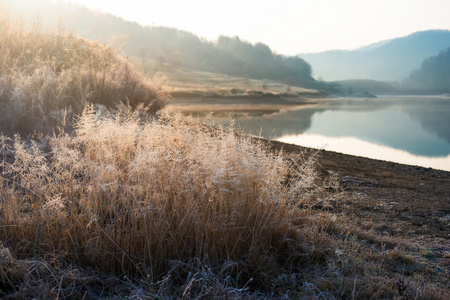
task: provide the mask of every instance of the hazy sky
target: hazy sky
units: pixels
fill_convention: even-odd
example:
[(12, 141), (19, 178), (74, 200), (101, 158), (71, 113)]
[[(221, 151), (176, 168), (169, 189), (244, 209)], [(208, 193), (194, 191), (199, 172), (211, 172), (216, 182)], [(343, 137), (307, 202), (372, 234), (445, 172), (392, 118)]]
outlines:
[(71, 2), (78, 3), (92, 9), (99, 9), (145, 25), (161, 25), (183, 29), (210, 40), (216, 40), (219, 35), (236, 36), (253, 43), (262, 41), (279, 54), (295, 54), (307, 52), (316, 52), (335, 49), (352, 49), (378, 41), (406, 35), (416, 31), (431, 29), (450, 29), (450, 0), (271, 0), (260, 0), (256, 1), (238, 0), (217, 1), (211, 0), (119, 0), (64, 0)]

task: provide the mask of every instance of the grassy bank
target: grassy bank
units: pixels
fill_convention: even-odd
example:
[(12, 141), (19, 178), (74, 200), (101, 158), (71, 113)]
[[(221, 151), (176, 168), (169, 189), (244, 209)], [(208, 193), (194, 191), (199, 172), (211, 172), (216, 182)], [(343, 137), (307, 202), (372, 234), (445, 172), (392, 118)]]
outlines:
[(8, 9), (2, 5), (0, 15), (0, 127), (3, 131), (28, 133), (36, 130), (50, 133), (57, 126), (70, 125), (72, 118), (83, 110), (85, 103), (101, 104), (107, 107), (113, 107), (120, 102), (129, 103), (132, 107), (142, 103), (151, 114), (167, 104), (167, 94), (161, 87), (158, 76), (151, 80), (138, 73), (132, 64), (117, 55), (115, 50), (109, 46), (86, 40), (64, 32), (47, 30), (37, 21), (34, 25), (26, 24), (23, 20), (14, 18), (8, 13)]
[(292, 86), (271, 80), (264, 80), (241, 77), (237, 77), (214, 73), (197, 71), (175, 67), (167, 64), (163, 64), (149, 60), (139, 61), (142, 72), (150, 76), (154, 76), (161, 72), (166, 75), (168, 79), (166, 88), (170, 91), (171, 95), (175, 100), (179, 99), (220, 98), (224, 100), (231, 99), (262, 99), (271, 98), (272, 102), (276, 103), (278, 98), (310, 98), (326, 96), (326, 93), (314, 89), (310, 89)]

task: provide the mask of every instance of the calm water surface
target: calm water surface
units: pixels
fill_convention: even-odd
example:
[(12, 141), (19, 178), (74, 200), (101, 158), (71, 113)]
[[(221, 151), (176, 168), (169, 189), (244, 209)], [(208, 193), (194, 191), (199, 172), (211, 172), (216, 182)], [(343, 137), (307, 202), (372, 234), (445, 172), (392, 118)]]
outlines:
[(408, 96), (410, 97), (382, 97), (370, 99), (332, 99), (299, 108), (282, 111), (274, 114), (261, 114), (257, 116), (252, 116), (236, 114), (235, 118), (238, 125), (245, 132), (289, 143), (378, 159), (445, 170), (450, 171), (450, 98)]

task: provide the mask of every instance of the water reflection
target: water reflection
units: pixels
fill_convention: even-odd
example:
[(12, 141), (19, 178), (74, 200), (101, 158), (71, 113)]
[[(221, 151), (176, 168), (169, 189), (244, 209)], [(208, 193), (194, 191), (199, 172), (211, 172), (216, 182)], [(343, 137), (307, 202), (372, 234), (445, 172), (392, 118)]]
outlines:
[[(393, 105), (388, 101), (374, 101), (378, 99), (333, 99), (321, 101), (319, 104), (312, 105), (308, 105), (294, 109), (290, 109), (282, 110), (276, 113), (265, 114), (255, 117), (251, 117), (237, 113), (233, 116), (244, 131), (254, 134), (261, 134), (262, 136), (275, 139), (285, 135), (296, 134), (303, 133), (312, 127), (313, 117), (321, 113), (328, 112), (345, 112), (352, 113), (371, 112), (383, 109)], [(342, 120), (338, 119), (352, 119), (348, 116), (343, 115), (334, 121), (339, 123), (330, 125), (337, 130), (336, 134), (340, 134), (337, 125), (341, 126)], [(228, 118), (219, 118), (220, 121), (224, 121)], [(330, 127), (329, 121), (325, 127)]]
[[(416, 155), (435, 157), (447, 156), (450, 152), (450, 146), (449, 142), (439, 136), (434, 132), (426, 129), (418, 119), (414, 119), (412, 115), (395, 106), (376, 111), (370, 112), (361, 111), (359, 112), (351, 112), (343, 110), (337, 111), (325, 111), (314, 115), (311, 126), (304, 132), (314, 134), (332, 137), (340, 137), (344, 136), (353, 137), (363, 141), (367, 141), (376, 144), (404, 151)], [(443, 135), (448, 133), (441, 132)]]
[(304, 146), (322, 149), (332, 150), (337, 152), (383, 160), (413, 165), (417, 165), (450, 171), (450, 155), (443, 157), (431, 157), (415, 155), (404, 151), (376, 144), (350, 137), (327, 137), (319, 135), (309, 134), (303, 134), (301, 135), (287, 135), (277, 139), (283, 142), (302, 145)]
[(402, 107), (403, 111), (407, 112), (413, 119), (418, 120), (423, 128), (430, 133), (434, 134), (450, 143), (450, 99), (428, 99), (428, 101), (420, 101), (420, 99), (413, 99), (413, 105), (405, 105)]
[[(330, 99), (314, 105), (307, 105), (294, 109), (284, 110), (252, 116), (236, 113), (235, 118), (237, 125), (245, 132), (283, 141), (289, 141), (298, 145), (311, 146), (306, 141), (313, 136), (315, 140), (319, 139), (315, 147), (327, 145), (326, 149), (351, 154), (387, 160), (450, 170), (448, 163), (450, 152), (450, 99), (433, 97), (384, 97), (369, 99)], [(370, 156), (372, 152), (378, 154)]]

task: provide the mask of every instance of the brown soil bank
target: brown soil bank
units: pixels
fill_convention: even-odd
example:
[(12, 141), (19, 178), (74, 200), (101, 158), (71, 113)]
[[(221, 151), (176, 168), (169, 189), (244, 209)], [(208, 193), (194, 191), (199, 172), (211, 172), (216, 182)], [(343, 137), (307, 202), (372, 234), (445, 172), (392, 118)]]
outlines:
[[(371, 159), (322, 150), (318, 162), (318, 168), (322, 178), (330, 177), (333, 173), (338, 173), (340, 185), (345, 194), (344, 201), (337, 203), (326, 203), (322, 205), (333, 211), (344, 211), (354, 217), (356, 223), (366, 230), (373, 230), (379, 234), (401, 238), (430, 248), (436, 258), (445, 252), (447, 259), (441, 263), (449, 267), (450, 261), (447, 256), (450, 250), (450, 172)], [(282, 149), (288, 153), (293, 153), (306, 150), (299, 146), (274, 141), (270, 141), (271, 146), (277, 149)]]

